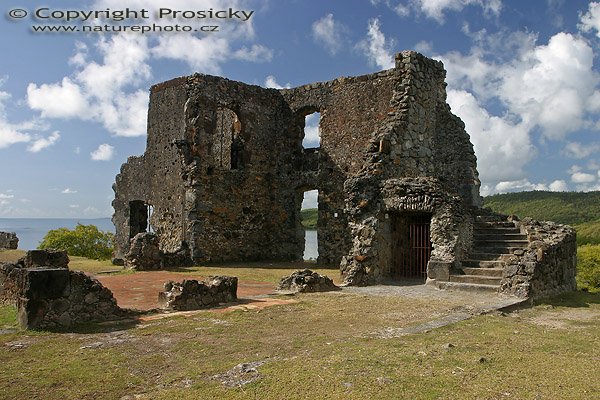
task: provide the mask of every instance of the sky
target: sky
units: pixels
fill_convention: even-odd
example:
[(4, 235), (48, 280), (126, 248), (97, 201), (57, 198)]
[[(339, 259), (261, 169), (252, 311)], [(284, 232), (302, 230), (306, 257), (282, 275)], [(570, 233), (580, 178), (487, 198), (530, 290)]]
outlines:
[[(0, 217), (57, 217), (92, 218), (112, 216), (113, 185), (117, 172), (129, 156), (144, 154), (149, 86), (156, 83), (197, 72), (221, 76), (251, 84), (279, 88), (374, 72), (393, 67), (393, 54), (403, 50), (414, 50), (443, 62), (447, 71), (447, 95), (452, 111), (464, 121), (477, 155), (482, 195), (527, 190), (580, 191), (600, 190), (600, 69), (600, 2), (572, 0), (236, 0), (132, 0), (52, 1), (52, 5), (36, 1), (12, 0), (2, 4), (0, 55)], [(307, 121), (307, 144), (318, 142), (318, 116)], [(141, 33), (143, 26), (154, 31)], [(48, 32), (49, 27), (63, 31)]]

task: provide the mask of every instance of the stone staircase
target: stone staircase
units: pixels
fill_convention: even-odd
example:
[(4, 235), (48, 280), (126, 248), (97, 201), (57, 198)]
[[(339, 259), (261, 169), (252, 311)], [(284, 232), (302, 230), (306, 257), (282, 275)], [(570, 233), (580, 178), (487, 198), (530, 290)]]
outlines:
[(507, 221), (500, 216), (491, 214), (492, 215), (479, 215), (475, 216), (473, 250), (469, 259), (462, 261), (462, 268), (452, 271), (448, 282), (441, 282), (440, 288), (490, 292), (497, 292), (499, 289), (505, 263), (516, 251), (517, 254), (528, 246), (527, 236), (521, 233), (513, 222)]

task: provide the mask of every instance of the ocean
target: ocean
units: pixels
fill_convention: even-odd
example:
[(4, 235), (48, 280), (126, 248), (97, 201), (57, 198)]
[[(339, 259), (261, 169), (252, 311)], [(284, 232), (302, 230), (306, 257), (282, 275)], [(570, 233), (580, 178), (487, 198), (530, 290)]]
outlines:
[[(10, 218), (0, 218), (0, 231), (9, 232), (15, 232), (19, 240), (18, 249), (35, 249), (49, 230), (65, 227), (73, 230), (78, 223), (85, 225), (94, 225), (103, 231), (115, 232), (115, 229), (110, 218), (88, 219), (56, 219)], [(317, 234), (316, 230), (305, 230), (305, 245), (304, 260), (316, 259), (318, 255), (317, 238)]]
[(57, 229), (63, 227), (71, 229), (75, 228), (78, 223), (85, 225), (93, 224), (103, 231), (108, 231), (114, 233), (115, 229), (110, 218), (88, 219), (64, 219), (44, 218), (40, 219), (28, 218), (0, 218), (0, 231), (9, 232), (15, 232), (19, 239), (18, 248), (26, 250), (31, 249), (35, 249), (49, 230)]

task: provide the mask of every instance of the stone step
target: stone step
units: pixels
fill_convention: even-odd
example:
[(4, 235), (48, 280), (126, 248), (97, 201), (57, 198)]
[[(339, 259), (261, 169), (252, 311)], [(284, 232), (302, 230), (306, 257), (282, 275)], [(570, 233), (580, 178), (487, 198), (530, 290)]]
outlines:
[(466, 267), (462, 267), (462, 271), (466, 275), (472, 275), (492, 277), (498, 278), (502, 278), (503, 272), (503, 268), (486, 268)]
[(488, 253), (490, 252), (479, 251), (481, 252), (476, 252), (471, 254), (469, 261), (507, 261), (513, 256), (512, 252), (510, 253), (498, 253), (494, 252)]
[(518, 233), (500, 233), (496, 232), (492, 233), (485, 233), (485, 234), (474, 232), (474, 239), (476, 242), (483, 241), (523, 241), (527, 242), (527, 235)]
[(464, 283), (477, 284), (494, 285), (499, 286), (502, 278), (500, 277), (477, 275), (467, 275), (451, 274), (449, 277), (449, 281), (452, 282)]
[(475, 218), (475, 222), (502, 222), (506, 220), (501, 216), (493, 215), (476, 215)]
[(487, 234), (519, 234), (521, 233), (519, 228), (515, 227), (474, 227), (474, 235)]
[(480, 284), (476, 284), (453, 282), (436, 282), (436, 286), (440, 289), (449, 290), (456, 290), (473, 292), (486, 293), (495, 293), (499, 291), (499, 286), (495, 285)]
[(506, 245), (516, 246), (520, 245), (524, 245), (525, 247), (529, 244), (528, 240), (518, 239), (483, 239), (475, 238), (474, 242), (474, 246), (483, 245), (495, 244)]
[(504, 268), (504, 261), (495, 259), (499, 256), (495, 253), (494, 256), (495, 258), (491, 260), (487, 260), (469, 259), (462, 261), (462, 266), (468, 268)]
[(483, 222), (479, 221), (479, 222), (476, 221), (474, 225), (475, 228), (486, 228), (505, 227), (509, 228), (511, 227), (515, 228), (515, 224), (513, 222), (509, 221)]
[(518, 250), (522, 250), (527, 246), (478, 246), (473, 249), (475, 253), (490, 253), (500, 255), (511, 255)]

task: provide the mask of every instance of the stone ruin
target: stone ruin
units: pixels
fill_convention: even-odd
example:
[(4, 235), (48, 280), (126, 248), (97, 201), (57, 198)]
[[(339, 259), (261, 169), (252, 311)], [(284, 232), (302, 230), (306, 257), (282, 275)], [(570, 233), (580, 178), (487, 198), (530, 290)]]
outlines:
[(342, 290), (334, 284), (331, 278), (317, 273), (308, 269), (304, 269), (293, 272), (290, 276), (282, 277), (278, 285), (277, 290), (282, 291), (286, 291), (304, 293), (324, 292), (329, 291)]
[(0, 263), (0, 301), (16, 304), (18, 321), (21, 326), (28, 329), (64, 329), (84, 323), (120, 319), (128, 315), (128, 311), (118, 307), (112, 293), (97, 280), (88, 276), (82, 272), (71, 271), (67, 268), (69, 260), (66, 252), (51, 250), (31, 250), (16, 263)]
[(237, 300), (237, 291), (238, 281), (237, 277), (221, 276), (210, 276), (205, 282), (194, 280), (184, 280), (180, 283), (171, 281), (165, 283), (164, 291), (159, 293), (158, 297), (160, 308), (167, 310), (180, 311), (187, 311), (210, 307), (223, 303), (231, 302)]
[[(176, 262), (279, 260), (301, 260), (305, 243), (300, 213), (304, 191), (318, 189), (318, 265), (338, 265), (347, 285), (365, 285), (386, 281), (424, 280), (439, 287), (498, 291), (526, 296), (540, 296), (575, 288), (575, 234), (570, 227), (509, 219), (481, 208), (480, 185), (473, 148), (463, 122), (452, 113), (446, 101), (444, 65), (410, 50), (395, 55), (395, 67), (379, 73), (310, 84), (291, 89), (267, 89), (218, 77), (196, 74), (157, 84), (151, 88), (146, 152), (140, 157), (130, 157), (116, 177), (113, 221), (116, 227), (115, 262), (126, 259), (137, 234), (153, 231), (164, 258), (177, 254)], [(303, 148), (305, 116), (319, 111), (320, 145), (316, 148)]]
[(7, 250), (17, 249), (19, 240), (15, 232), (0, 232), (0, 249), (9, 249)]

